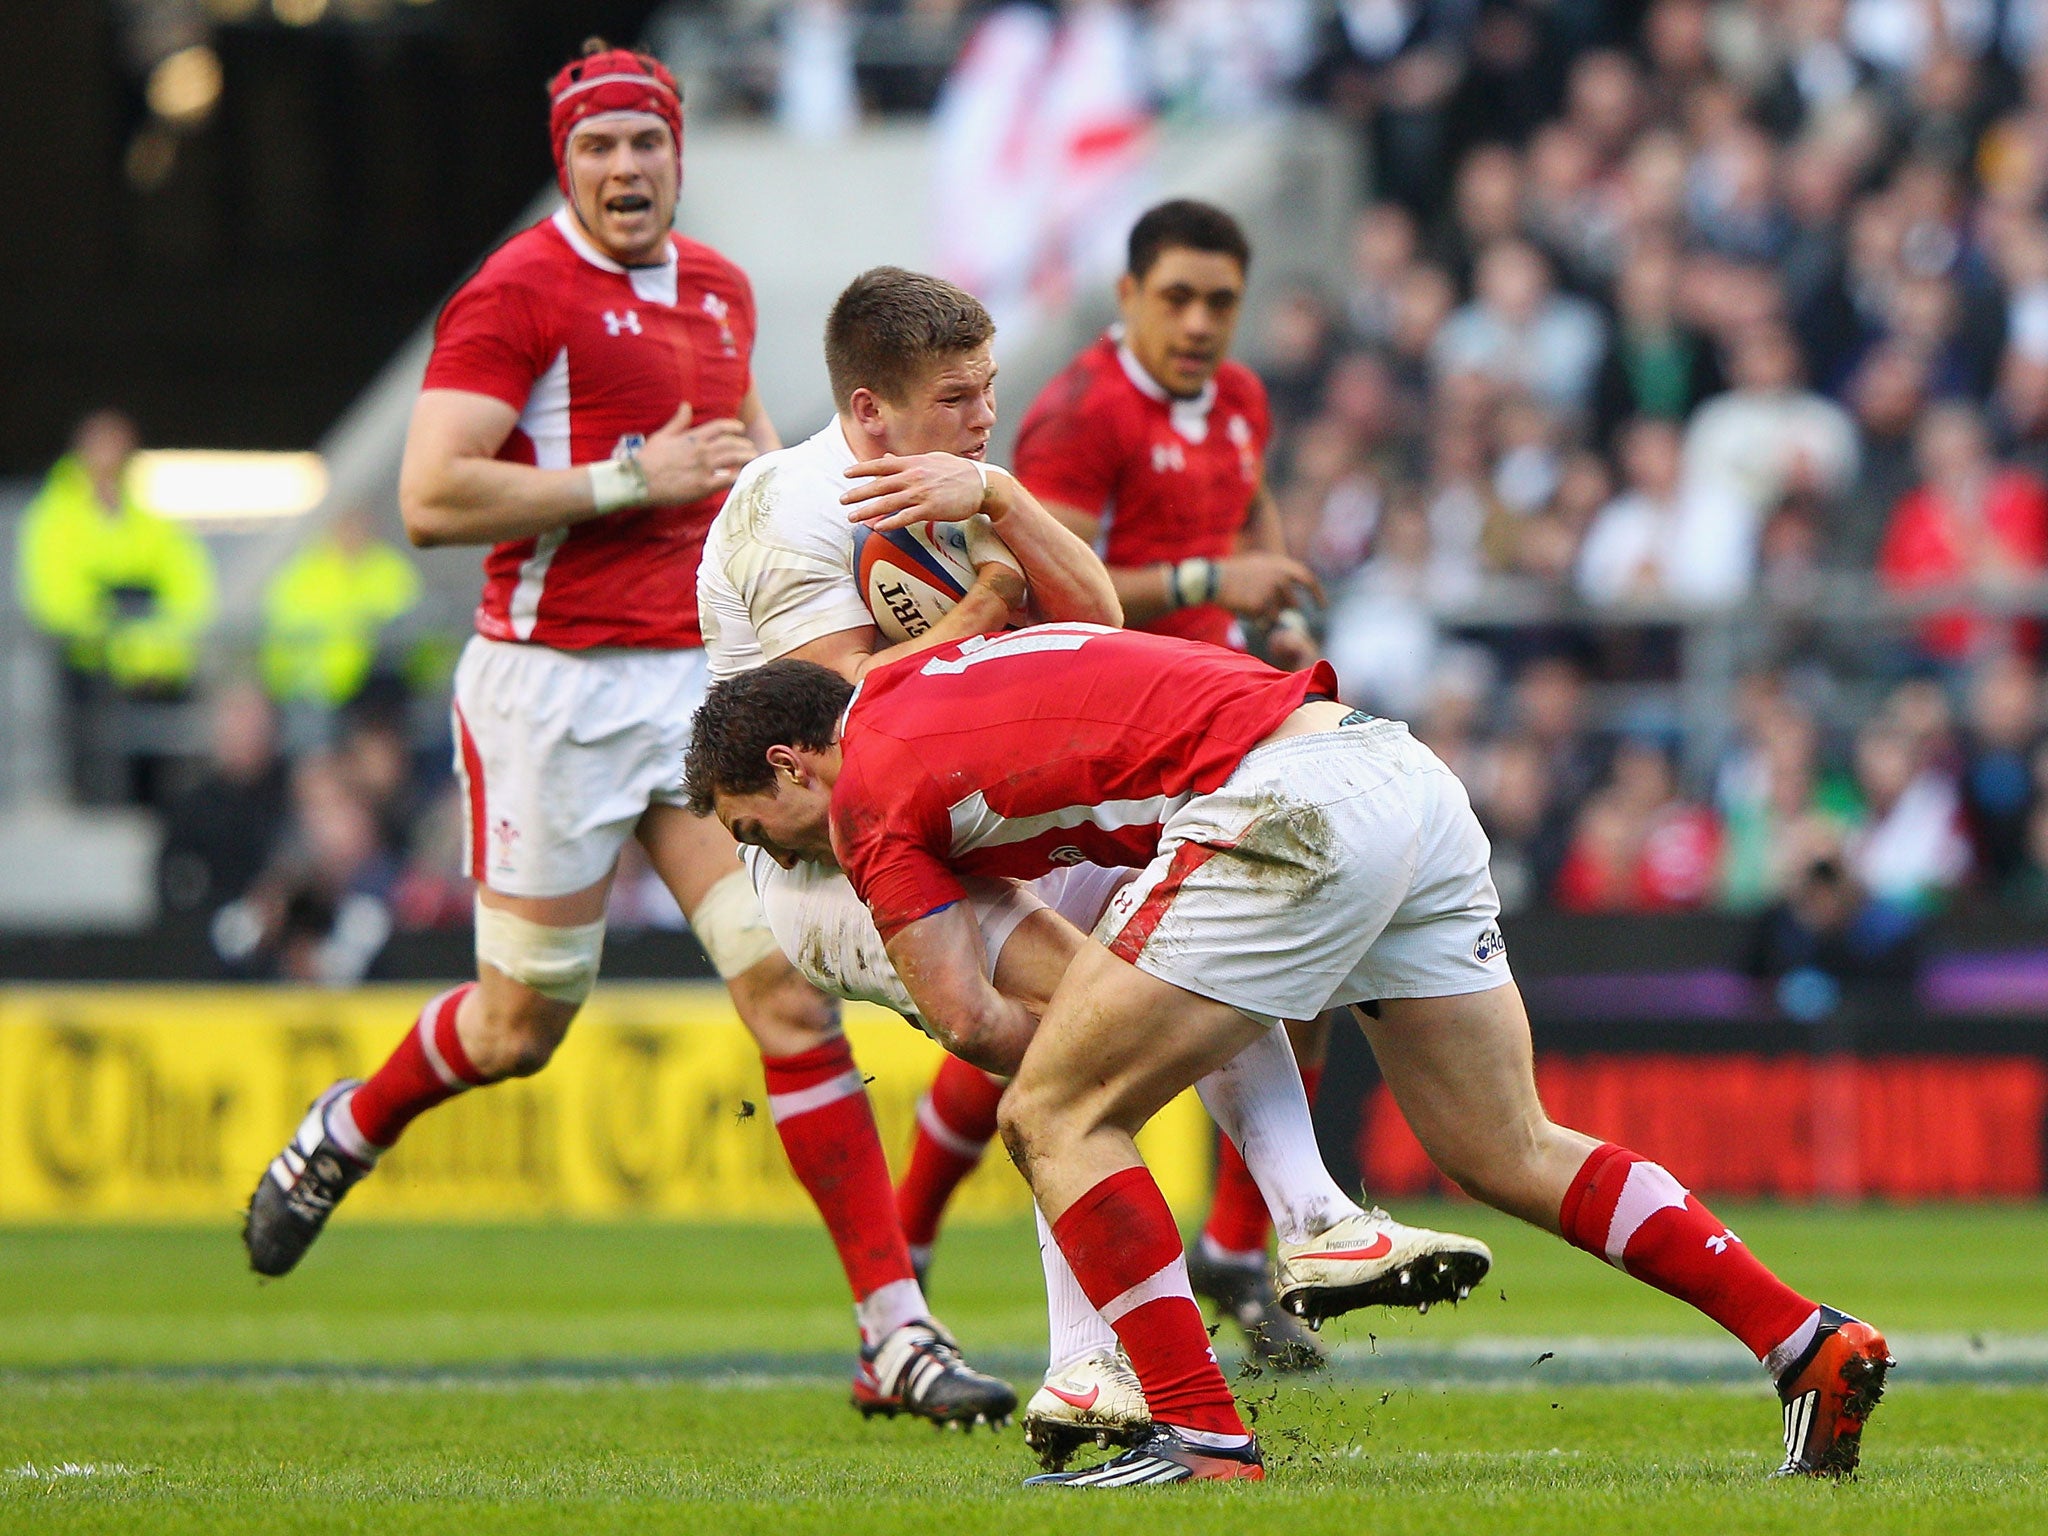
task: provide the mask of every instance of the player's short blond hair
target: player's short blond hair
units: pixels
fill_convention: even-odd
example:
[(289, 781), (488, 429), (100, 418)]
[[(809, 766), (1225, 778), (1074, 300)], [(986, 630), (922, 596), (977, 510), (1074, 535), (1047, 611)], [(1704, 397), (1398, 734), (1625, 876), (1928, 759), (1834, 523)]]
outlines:
[(944, 279), (892, 266), (873, 267), (854, 279), (836, 300), (825, 327), (825, 355), (835, 406), (844, 410), (856, 390), (863, 388), (899, 404), (936, 361), (974, 350), (994, 337), (995, 325), (986, 308), (971, 293)]

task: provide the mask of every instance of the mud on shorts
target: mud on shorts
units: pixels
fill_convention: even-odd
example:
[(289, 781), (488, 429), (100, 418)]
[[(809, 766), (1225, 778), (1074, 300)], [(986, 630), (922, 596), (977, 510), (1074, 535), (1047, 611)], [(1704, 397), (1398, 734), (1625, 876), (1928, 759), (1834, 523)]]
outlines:
[(1313, 1017), (1328, 1006), (1379, 999), (1448, 996), (1487, 990), (1510, 980), (1486, 838), (1455, 775), (1399, 722), (1372, 719), (1331, 731), (1289, 738), (1251, 751), (1221, 789), (1193, 798), (1163, 825), (1159, 856), (1113, 898), (1094, 935), (1115, 954), (1161, 980), (1232, 1006), (1261, 1022)]
[(622, 845), (651, 803), (685, 803), (681, 772), (692, 719), (708, 688), (706, 658), (702, 650), (609, 648), (578, 652), (474, 637), (468, 641), (456, 671), (454, 697), (455, 768), (465, 793), (466, 866), (473, 878), (502, 894), (527, 897), (560, 896), (592, 886), (612, 869)]

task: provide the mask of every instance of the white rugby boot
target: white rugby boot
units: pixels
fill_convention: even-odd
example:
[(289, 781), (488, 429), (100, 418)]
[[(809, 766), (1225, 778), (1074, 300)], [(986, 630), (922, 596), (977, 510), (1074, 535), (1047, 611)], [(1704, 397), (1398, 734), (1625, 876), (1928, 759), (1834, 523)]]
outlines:
[(1043, 1384), (1027, 1403), (1023, 1421), (1024, 1439), (1047, 1469), (1058, 1471), (1076, 1451), (1089, 1443), (1102, 1447), (1137, 1445), (1151, 1432), (1153, 1422), (1141, 1385), (1121, 1349), (1098, 1351), (1047, 1373)]
[(1427, 1310), (1433, 1304), (1461, 1301), (1488, 1273), (1493, 1258), (1487, 1245), (1475, 1239), (1401, 1224), (1379, 1207), (1347, 1217), (1303, 1243), (1280, 1243), (1274, 1275), (1280, 1308), (1316, 1328), (1323, 1320), (1361, 1307), (1381, 1305)]

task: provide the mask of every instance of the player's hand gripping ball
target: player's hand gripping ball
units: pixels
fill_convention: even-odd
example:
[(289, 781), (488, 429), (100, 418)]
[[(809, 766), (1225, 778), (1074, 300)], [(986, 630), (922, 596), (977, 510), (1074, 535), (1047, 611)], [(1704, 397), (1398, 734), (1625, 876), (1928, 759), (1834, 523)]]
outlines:
[(1018, 563), (985, 516), (977, 515), (962, 522), (925, 522), (881, 533), (859, 524), (853, 530), (857, 577), (866, 604), (885, 643), (893, 645), (922, 636), (959, 602), (976, 579), (977, 567), (995, 560), (1016, 568)]

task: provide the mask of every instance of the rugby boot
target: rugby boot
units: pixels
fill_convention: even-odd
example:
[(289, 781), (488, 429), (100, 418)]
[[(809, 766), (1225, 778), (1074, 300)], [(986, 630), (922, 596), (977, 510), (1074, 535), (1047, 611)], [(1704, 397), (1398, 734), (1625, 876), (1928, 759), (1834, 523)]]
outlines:
[(1485, 1277), (1491, 1266), (1491, 1250), (1476, 1239), (1403, 1225), (1379, 1207), (1346, 1218), (1305, 1242), (1279, 1245), (1276, 1272), (1279, 1307), (1315, 1328), (1325, 1319), (1365, 1306), (1380, 1305), (1426, 1310), (1434, 1304), (1461, 1301)]
[(1101, 1350), (1049, 1372), (1026, 1406), (1023, 1421), (1024, 1440), (1047, 1470), (1062, 1470), (1075, 1451), (1090, 1442), (1102, 1448), (1135, 1445), (1150, 1436), (1153, 1421), (1140, 1384), (1122, 1350)]
[(853, 1381), (851, 1402), (864, 1416), (908, 1414), (931, 1421), (936, 1426), (957, 1425), (964, 1429), (984, 1423), (996, 1428), (1006, 1424), (1018, 1405), (1016, 1393), (1007, 1383), (972, 1369), (963, 1359), (956, 1343), (935, 1321), (925, 1320), (899, 1326), (877, 1344), (863, 1348)]
[(293, 1137), (270, 1164), (253, 1193), (246, 1211), (243, 1239), (252, 1270), (271, 1278), (289, 1273), (319, 1235), (336, 1205), (372, 1166), (356, 1159), (336, 1144), (327, 1127), (327, 1111), (334, 1102), (361, 1085), (358, 1079), (340, 1079), (317, 1097)]
[(1042, 1473), (1025, 1479), (1025, 1486), (1107, 1489), (1147, 1486), (1202, 1480), (1233, 1480), (1264, 1481), (1263, 1462), (1255, 1439), (1233, 1449), (1212, 1449), (1193, 1444), (1167, 1426), (1156, 1426), (1150, 1436), (1136, 1446), (1095, 1467), (1075, 1471)]
[(1882, 1396), (1888, 1370), (1895, 1364), (1882, 1335), (1868, 1324), (1835, 1309), (1823, 1306), (1814, 1341), (1777, 1379), (1778, 1392), (1784, 1409), (1786, 1460), (1773, 1476), (1850, 1477), (1857, 1469), (1862, 1428)]
[(1190, 1285), (1196, 1297), (1208, 1300), (1238, 1325), (1255, 1357), (1265, 1366), (1279, 1371), (1309, 1371), (1319, 1369), (1326, 1363), (1323, 1355), (1301, 1324), (1280, 1308), (1263, 1255), (1256, 1263), (1246, 1264), (1213, 1257), (1198, 1240), (1185, 1256)]

